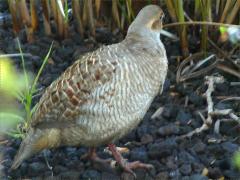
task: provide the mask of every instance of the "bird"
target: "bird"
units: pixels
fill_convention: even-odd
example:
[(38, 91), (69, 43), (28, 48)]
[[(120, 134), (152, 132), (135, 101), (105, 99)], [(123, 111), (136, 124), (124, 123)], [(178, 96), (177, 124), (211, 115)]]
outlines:
[(18, 168), (24, 160), (45, 149), (57, 148), (63, 146), (80, 146), (89, 147), (89, 155), (90, 159), (95, 160), (100, 159), (96, 153), (96, 148), (103, 145), (107, 145), (113, 157), (124, 171), (134, 174), (133, 170), (137, 168), (151, 168), (152, 164), (145, 164), (139, 161), (129, 162), (123, 158), (114, 143), (126, 135), (138, 126), (156, 96), (162, 92), (168, 68), (168, 62), (165, 48), (160, 38), (164, 14), (161, 8), (157, 5), (147, 5), (140, 10), (136, 17), (130, 25), (124, 40), (118, 43), (110, 45), (105, 45), (94, 51), (84, 54), (69, 67), (46, 89), (36, 106), (35, 111), (32, 116), (30, 125), (17, 153), (14, 158), (11, 168), (13, 170)]

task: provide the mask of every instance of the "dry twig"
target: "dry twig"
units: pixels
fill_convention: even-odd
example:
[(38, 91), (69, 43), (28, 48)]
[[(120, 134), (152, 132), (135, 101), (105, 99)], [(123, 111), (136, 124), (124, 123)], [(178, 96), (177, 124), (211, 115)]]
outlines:
[[(236, 115), (233, 113), (232, 109), (224, 109), (222, 110), (214, 109), (214, 104), (212, 100), (212, 94), (214, 91), (214, 85), (217, 84), (225, 82), (223, 77), (209, 76), (207, 76), (206, 79), (206, 83), (208, 86), (208, 88), (205, 94), (205, 95), (207, 102), (207, 118), (205, 118), (199, 111), (199, 114), (202, 120), (203, 120), (203, 124), (200, 128), (196, 128), (196, 129), (192, 131), (187, 134), (181, 136), (180, 138), (190, 137), (201, 132), (209, 129), (213, 122), (213, 117), (218, 116), (229, 115), (229, 116), (231, 119), (240, 123), (240, 118)], [(221, 120), (220, 120), (218, 119), (215, 124), (214, 127), (214, 131), (217, 133), (219, 133), (219, 129), (220, 123), (222, 121), (226, 121), (225, 119)]]
[[(210, 65), (205, 68), (202, 69), (197, 71), (195, 71), (204, 64), (208, 62), (211, 59), (215, 57), (215, 55), (213, 54), (206, 54), (209, 55), (208, 57), (201, 60), (192, 68), (188, 66), (188, 67), (184, 69), (184, 68), (187, 63), (191, 63), (193, 59), (199, 59), (205, 56), (206, 55), (204, 52), (200, 52), (192, 55), (183, 60), (179, 66), (176, 76), (176, 80), (178, 83), (184, 81), (188, 79), (191, 79), (205, 74), (216, 67), (220, 60), (218, 59), (217, 59)], [(192, 66), (191, 64), (190, 66)]]

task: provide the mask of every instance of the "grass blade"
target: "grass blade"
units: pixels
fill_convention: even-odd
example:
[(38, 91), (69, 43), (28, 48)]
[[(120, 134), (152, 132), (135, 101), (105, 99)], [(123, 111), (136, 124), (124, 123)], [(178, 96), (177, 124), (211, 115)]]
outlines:
[(93, 11), (92, 0), (88, 0), (87, 3), (87, 7), (88, 11), (87, 9), (88, 15), (88, 24), (91, 34), (91, 35), (95, 37), (95, 27), (94, 18)]
[(30, 0), (30, 4), (31, 18), (31, 27), (33, 32), (35, 32), (38, 26), (38, 18), (36, 6), (36, 1), (34, 0)]
[(31, 91), (30, 89), (31, 94), (35, 93), (36, 87), (36, 85), (41, 74), (43, 70), (43, 69), (45, 66), (49, 58), (50, 54), (52, 50), (53, 42), (52, 43), (47, 54), (44, 59), (42, 64), (38, 72), (36, 77), (35, 78), (33, 82), (33, 85), (31, 87)]
[[(187, 31), (186, 26), (181, 26), (180, 30), (179, 31), (180, 37), (180, 41), (182, 49), (183, 56), (186, 57), (189, 55), (188, 45), (187, 36)], [(174, 5), (176, 10), (176, 14), (179, 22), (185, 22), (183, 6), (183, 1), (181, 0), (177, 0), (179, 1), (174, 1)]]
[(117, 25), (117, 27), (121, 29), (120, 19), (118, 7), (118, 0), (114, 0), (116, 1), (112, 1), (112, 10), (113, 18), (114, 20)]
[(80, 2), (78, 0), (76, 1), (77, 0), (72, 0), (73, 15), (76, 19), (77, 23), (77, 29), (81, 36), (82, 38), (84, 34), (84, 29), (82, 19), (80, 15), (81, 13)]
[(17, 34), (20, 30), (21, 29), (17, 15), (16, 4), (15, 0), (8, 0), (8, 2), (10, 13), (12, 18), (13, 28), (14, 33)]
[[(95, 4), (96, 14), (97, 18), (99, 18), (100, 9), (101, 5), (101, 0), (95, 0)], [(73, 1), (74, 1), (75, 0), (73, 0)]]
[(232, 1), (228, 1), (230, 0), (226, 1), (226, 3), (224, 9), (224, 10), (219, 21), (221, 23), (223, 23), (225, 21), (227, 14), (228, 13), (232, 3)]
[(133, 11), (132, 4), (132, 0), (126, 0), (127, 14), (128, 23), (130, 24), (134, 16)]
[(25, 66), (25, 62), (23, 54), (21, 47), (21, 45), (19, 40), (17, 37), (17, 43), (18, 47), (21, 57), (23, 71), (24, 73), (25, 83), (26, 91), (29, 87), (29, 80)]
[(228, 16), (226, 20), (226, 23), (230, 23), (229, 24), (233, 22), (237, 15), (238, 12), (239, 14), (240, 4), (240, 0), (237, 0), (234, 6), (231, 10), (231, 11)]
[(173, 22), (177, 22), (177, 18), (174, 6), (172, 0), (165, 0), (165, 1), (167, 8), (168, 11)]

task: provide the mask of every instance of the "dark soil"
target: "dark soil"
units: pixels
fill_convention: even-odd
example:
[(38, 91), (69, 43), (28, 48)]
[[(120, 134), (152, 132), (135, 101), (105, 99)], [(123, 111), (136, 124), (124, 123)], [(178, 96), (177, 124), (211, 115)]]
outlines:
[[(226, 179), (238, 179), (240, 176), (240, 172), (235, 169), (232, 163), (232, 157), (234, 153), (239, 147), (240, 141), (238, 137), (240, 128), (233, 122), (225, 122), (221, 124), (220, 130), (220, 134), (215, 134), (212, 127), (208, 130), (190, 138), (180, 139), (178, 137), (189, 132), (202, 125), (202, 121), (198, 113), (201, 110), (206, 117), (206, 101), (203, 95), (207, 88), (204, 82), (204, 76), (199, 77), (179, 84), (176, 83), (176, 71), (179, 64), (175, 57), (180, 55), (179, 44), (168, 39), (163, 39), (168, 54), (169, 64), (169, 71), (165, 85), (163, 94), (156, 97), (139, 127), (115, 144), (118, 146), (124, 146), (130, 148), (130, 153), (123, 155), (130, 161), (139, 160), (144, 162), (153, 164), (155, 168), (149, 172), (142, 170), (136, 170), (137, 179), (156, 179), (160, 180), (169, 179), (199, 180), (212, 179), (218, 179), (222, 177)], [(0, 147), (4, 155), (3, 161), (0, 166), (4, 173), (0, 179), (32, 179), (36, 180), (45, 179), (102, 179), (106, 180), (117, 179), (132, 179), (131, 175), (124, 173), (120, 170), (116, 172), (109, 172), (98, 167), (93, 166), (91, 162), (86, 160), (80, 160), (80, 157), (88, 150), (84, 147), (64, 147), (52, 150), (46, 150), (45, 153), (49, 163), (53, 168), (52, 172), (48, 167), (44, 159), (44, 153), (40, 153), (29, 159), (22, 164), (20, 168), (14, 171), (9, 170), (20, 143), (20, 139), (12, 139), (8, 137), (6, 143)], [(40, 78), (38, 88), (45, 89), (54, 80), (83, 53), (94, 50), (103, 44), (111, 44), (119, 41), (124, 37), (119, 33), (113, 34), (107, 29), (98, 29), (96, 41), (89, 39), (83, 39), (76, 33), (71, 33), (70, 37), (62, 41), (57, 41), (56, 38), (45, 37), (42, 32), (38, 32), (34, 43), (27, 43), (23, 32), (20, 36), (23, 52), (32, 54), (25, 58), (27, 69), (35, 73), (39, 70), (42, 61), (49, 49), (51, 42), (55, 39), (51, 57)], [(239, 102), (233, 101), (220, 102), (222, 96), (240, 96), (240, 86), (230, 86), (230, 82), (239, 80), (234, 77), (225, 74), (217, 70), (213, 70), (206, 75), (219, 74), (225, 76), (225, 82), (217, 86), (212, 96), (214, 101), (215, 107), (222, 108), (231, 108), (236, 112), (240, 112), (240, 108)], [(0, 51), (7, 54), (19, 52), (12, 32), (10, 26), (0, 28)], [(105, 158), (111, 157), (104, 151), (104, 147), (99, 147), (98, 152), (99, 156)], [(21, 69), (21, 58), (13, 58), (14, 63), (18, 69)], [(152, 120), (151, 116), (162, 106), (163, 112)], [(38, 96), (34, 98), (34, 104), (41, 98)], [(191, 46), (198, 46), (195, 41)], [(185, 104), (186, 97), (188, 97), (188, 103)], [(193, 47), (194, 50), (199, 48)]]

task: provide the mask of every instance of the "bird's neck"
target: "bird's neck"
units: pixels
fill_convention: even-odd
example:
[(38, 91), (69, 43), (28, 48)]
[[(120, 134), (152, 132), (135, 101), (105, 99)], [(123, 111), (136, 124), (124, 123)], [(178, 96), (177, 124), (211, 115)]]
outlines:
[(127, 39), (135, 39), (135, 40), (143, 42), (144, 44), (148, 43), (146, 44), (151, 44), (153, 46), (158, 47), (160, 46), (161, 48), (163, 44), (162, 43), (160, 39), (160, 33), (152, 31), (150, 31), (146, 29), (142, 29), (140, 30), (133, 32), (135, 31), (128, 31), (126, 38)]
[(126, 38), (131, 38), (133, 37), (137, 39), (138, 40), (143, 41), (147, 41), (155, 46), (155, 45), (160, 46), (162, 46), (162, 43), (160, 39), (160, 32), (151, 30), (142, 24), (137, 21), (135, 21), (129, 26)]

